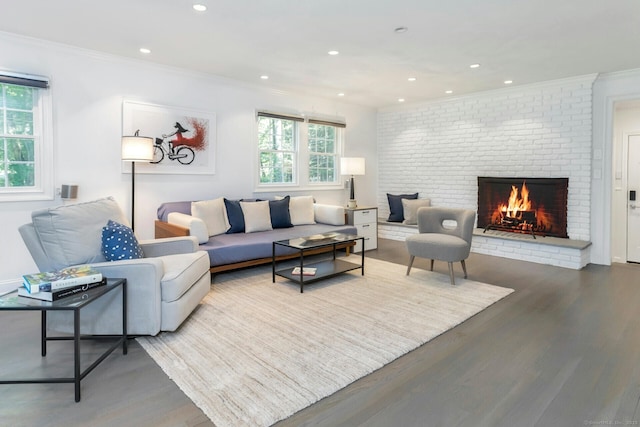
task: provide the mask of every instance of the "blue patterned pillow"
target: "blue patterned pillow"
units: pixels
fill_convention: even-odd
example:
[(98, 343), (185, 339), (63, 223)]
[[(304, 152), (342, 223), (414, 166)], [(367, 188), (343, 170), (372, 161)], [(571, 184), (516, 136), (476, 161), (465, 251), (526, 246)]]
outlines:
[(109, 261), (115, 261), (127, 259), (134, 259), (143, 258), (144, 254), (131, 228), (111, 220), (109, 220), (107, 225), (102, 230), (102, 251), (105, 257)]

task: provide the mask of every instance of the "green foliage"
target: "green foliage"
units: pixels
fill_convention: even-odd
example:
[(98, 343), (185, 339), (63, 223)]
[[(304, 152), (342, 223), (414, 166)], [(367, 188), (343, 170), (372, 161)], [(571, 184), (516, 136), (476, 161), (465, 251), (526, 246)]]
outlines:
[(0, 134), (6, 137), (0, 139), (0, 187), (31, 187), (35, 185), (35, 147), (33, 118), (34, 96), (34, 88), (4, 84), (0, 84)]

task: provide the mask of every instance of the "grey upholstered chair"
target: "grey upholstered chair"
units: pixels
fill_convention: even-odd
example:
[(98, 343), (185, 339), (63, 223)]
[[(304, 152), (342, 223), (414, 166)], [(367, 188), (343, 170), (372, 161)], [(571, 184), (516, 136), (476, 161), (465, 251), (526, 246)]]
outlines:
[(475, 220), (475, 214), (474, 210), (452, 208), (432, 207), (423, 207), (418, 209), (417, 220), (419, 233), (406, 238), (406, 243), (410, 258), (406, 275), (409, 275), (411, 268), (416, 256), (431, 260), (431, 271), (433, 268), (435, 259), (448, 262), (451, 284), (455, 285), (453, 269), (453, 262), (460, 261), (464, 272), (464, 277), (467, 278), (465, 259), (469, 256)]
[[(110, 219), (126, 225), (128, 220), (112, 197), (40, 210), (32, 212), (32, 222), (18, 228), (22, 237), (40, 271), (50, 271), (74, 265), (89, 264), (108, 278), (127, 278), (127, 332), (132, 335), (155, 335), (161, 331), (172, 331), (177, 329), (210, 290), (209, 258), (206, 252), (198, 250), (197, 238), (191, 236), (139, 241), (145, 258), (108, 262), (102, 253), (101, 242), (102, 228)], [(83, 309), (81, 329), (82, 334), (109, 335), (120, 333), (121, 323), (115, 320), (121, 317), (121, 296), (119, 292), (106, 295)], [(48, 328), (63, 332), (73, 332), (73, 318), (67, 315), (72, 313), (56, 311), (47, 315)]]

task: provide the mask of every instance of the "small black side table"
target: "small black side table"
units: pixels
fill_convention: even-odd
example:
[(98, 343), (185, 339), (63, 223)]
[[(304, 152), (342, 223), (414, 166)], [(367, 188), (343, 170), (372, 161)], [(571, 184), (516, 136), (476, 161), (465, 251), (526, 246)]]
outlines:
[[(62, 340), (74, 340), (74, 376), (65, 378), (47, 378), (0, 380), (0, 384), (64, 383), (75, 383), (75, 401), (80, 402), (80, 381), (120, 345), (122, 345), (123, 354), (127, 355), (127, 316), (126, 279), (107, 279), (107, 285), (92, 289), (84, 293), (52, 302), (17, 296), (17, 292), (11, 293), (0, 298), (0, 311), (41, 311), (41, 355), (46, 357), (47, 347), (47, 341)], [(95, 336), (91, 335), (81, 336), (80, 331), (80, 311), (84, 307), (117, 288), (122, 288), (122, 335), (112, 336)], [(72, 311), (74, 318), (74, 336), (47, 336), (46, 317), (48, 311)], [(81, 373), (80, 369), (80, 339), (113, 339), (116, 338), (115, 342), (96, 360)]]

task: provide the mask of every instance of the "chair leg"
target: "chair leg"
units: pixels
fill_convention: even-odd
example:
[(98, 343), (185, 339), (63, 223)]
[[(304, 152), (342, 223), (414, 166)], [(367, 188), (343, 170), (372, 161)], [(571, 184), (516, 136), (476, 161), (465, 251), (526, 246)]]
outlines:
[(461, 260), (461, 263), (464, 274), (464, 276), (465, 280), (468, 276), (467, 277), (467, 272), (466, 267), (465, 260)]
[(454, 275), (453, 268), (453, 263), (451, 262), (448, 263), (450, 279), (452, 285), (455, 285)]
[(434, 259), (431, 259), (430, 262), (430, 270), (433, 271), (434, 265)]
[(409, 274), (410, 271), (415, 258), (415, 256), (411, 255), (409, 261), (407, 270), (406, 275), (410, 275)]

